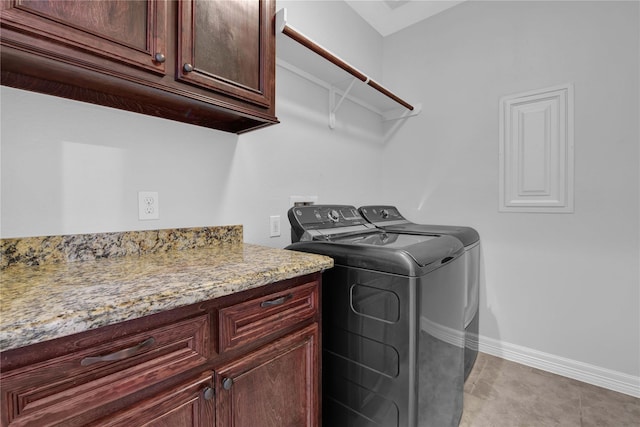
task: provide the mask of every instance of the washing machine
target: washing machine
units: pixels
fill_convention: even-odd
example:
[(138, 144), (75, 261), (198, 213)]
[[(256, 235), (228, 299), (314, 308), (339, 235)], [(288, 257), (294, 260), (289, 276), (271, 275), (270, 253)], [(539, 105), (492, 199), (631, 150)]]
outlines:
[(455, 237), (460, 240), (465, 249), (465, 281), (466, 285), (465, 302), (465, 334), (464, 338), (465, 346), (464, 377), (468, 377), (477, 357), (478, 349), (479, 317), (479, 278), (480, 256), (480, 238), (478, 232), (471, 227), (416, 224), (403, 217), (396, 207), (386, 205), (360, 206), (359, 211), (364, 218), (380, 229), (396, 233), (435, 235), (447, 235)]
[(365, 220), (354, 206), (336, 205), (313, 205), (291, 208), (288, 213), (293, 243), (287, 249), (325, 255), (334, 258), (334, 268), (324, 271), (322, 291), (322, 354), (323, 392), (322, 409), (323, 425), (329, 427), (437, 427), (458, 426), (462, 414), (464, 377), (464, 344), (443, 340), (432, 332), (435, 328), (453, 331), (460, 336), (464, 330), (464, 246), (453, 236), (411, 235), (380, 230)]

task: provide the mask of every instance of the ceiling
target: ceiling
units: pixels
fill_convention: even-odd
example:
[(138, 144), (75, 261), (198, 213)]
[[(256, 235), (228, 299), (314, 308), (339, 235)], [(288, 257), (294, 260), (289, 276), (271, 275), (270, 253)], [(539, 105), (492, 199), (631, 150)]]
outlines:
[(344, 0), (352, 8), (366, 21), (383, 36), (389, 35), (463, 2), (465, 0)]

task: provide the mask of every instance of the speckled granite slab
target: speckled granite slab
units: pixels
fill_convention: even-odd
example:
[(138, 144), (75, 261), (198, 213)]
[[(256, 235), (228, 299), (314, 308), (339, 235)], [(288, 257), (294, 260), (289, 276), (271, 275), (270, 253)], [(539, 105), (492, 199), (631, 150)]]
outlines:
[(228, 243), (180, 250), (162, 250), (141, 255), (98, 257), (72, 262), (45, 262), (38, 265), (16, 263), (0, 271), (0, 352), (108, 325), (215, 298), (290, 278), (324, 270), (333, 266), (333, 259), (323, 256), (234, 242), (235, 238)]
[(5, 239), (0, 240), (0, 268), (5, 268), (13, 264), (38, 265), (60, 262), (85, 261), (94, 259), (163, 252), (213, 246), (223, 244), (240, 244), (243, 240), (243, 229), (241, 225), (172, 229), (145, 231), (136, 231), (105, 233), (36, 237)]

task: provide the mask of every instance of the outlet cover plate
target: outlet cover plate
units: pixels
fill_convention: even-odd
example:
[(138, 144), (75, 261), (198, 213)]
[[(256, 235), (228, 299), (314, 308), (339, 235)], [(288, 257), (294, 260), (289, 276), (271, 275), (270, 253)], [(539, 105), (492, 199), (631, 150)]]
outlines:
[(158, 192), (144, 191), (138, 191), (138, 204), (139, 220), (155, 220), (159, 219), (159, 205)]

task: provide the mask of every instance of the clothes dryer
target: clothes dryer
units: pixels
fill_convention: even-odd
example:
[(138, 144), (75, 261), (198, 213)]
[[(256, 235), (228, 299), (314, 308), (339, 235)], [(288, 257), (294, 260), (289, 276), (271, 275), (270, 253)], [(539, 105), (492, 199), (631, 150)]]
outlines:
[[(479, 279), (480, 257), (480, 238), (478, 232), (471, 227), (417, 224), (410, 221), (403, 217), (395, 206), (383, 205), (360, 206), (359, 211), (365, 219), (380, 229), (395, 233), (426, 235), (446, 235), (456, 237), (463, 245), (465, 249), (465, 285), (466, 283), (464, 326), (465, 331), (464, 338), (465, 346), (464, 379), (468, 377), (477, 357), (478, 349), (479, 317)], [(440, 331), (446, 335), (448, 331)]]
[(392, 233), (381, 230), (368, 223), (353, 206), (335, 205), (314, 205), (291, 208), (288, 213), (293, 243), (287, 249), (326, 255), (334, 259), (334, 268), (324, 271), (322, 290), (322, 318), (323, 424), (328, 427), (437, 427), (458, 426), (462, 414), (464, 345), (446, 342), (430, 333), (434, 325), (461, 334), (464, 329), (464, 248), (458, 239), (450, 236), (432, 236)]

